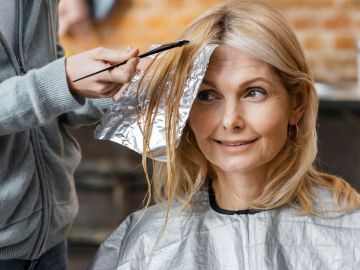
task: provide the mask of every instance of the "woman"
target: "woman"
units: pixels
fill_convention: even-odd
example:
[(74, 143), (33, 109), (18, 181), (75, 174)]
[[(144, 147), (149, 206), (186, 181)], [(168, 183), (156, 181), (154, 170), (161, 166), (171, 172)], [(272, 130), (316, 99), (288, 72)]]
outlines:
[[(102, 245), (93, 264), (92, 269), (358, 269), (360, 265), (360, 196), (350, 185), (338, 177), (318, 172), (313, 165), (317, 153), (316, 138), (316, 119), (318, 102), (310, 72), (300, 45), (280, 14), (261, 2), (233, 0), (223, 3), (211, 9), (189, 26), (183, 36), (192, 40), (191, 45), (185, 47), (179, 52), (168, 53), (162, 60), (148, 89), (150, 98), (147, 108), (147, 119), (144, 136), (147, 143), (150, 139), (152, 122), (151, 113), (159, 107), (158, 97), (173, 97), (166, 107), (167, 147), (167, 163), (155, 162), (152, 182), (154, 197), (158, 204), (147, 209), (130, 215)], [(201, 48), (212, 43), (220, 45), (213, 54), (189, 116), (180, 144), (176, 149), (175, 135), (180, 99), (184, 83), (195, 57)], [(171, 88), (167, 83), (171, 79)]]

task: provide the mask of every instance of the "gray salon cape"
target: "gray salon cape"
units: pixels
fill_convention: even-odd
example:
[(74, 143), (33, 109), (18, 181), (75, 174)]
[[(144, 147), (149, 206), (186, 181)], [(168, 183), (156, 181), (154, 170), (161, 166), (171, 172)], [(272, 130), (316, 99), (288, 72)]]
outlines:
[[(175, 269), (188, 270), (199, 269), (203, 270), (242, 269), (256, 270), (275, 269), (284, 270), (288, 269), (309, 270), (313, 269), (336, 270), (355, 270), (360, 269), (360, 211), (340, 216), (328, 211), (322, 212), (333, 218), (324, 219), (313, 215), (307, 216), (297, 216), (294, 209), (287, 207), (269, 211), (233, 213), (229, 211), (219, 211), (207, 192), (201, 192), (193, 202), (193, 214), (189, 219), (189, 212), (178, 213), (179, 205), (173, 206), (170, 215), (167, 226), (160, 237), (164, 214), (163, 208), (158, 205), (148, 208), (143, 216), (143, 211), (132, 213), (112, 234), (101, 246), (90, 269), (103, 270), (112, 269), (123, 270), (134, 269), (171, 270)], [(326, 201), (331, 203), (331, 195), (329, 191), (319, 189), (318, 194)], [(317, 209), (324, 209), (317, 205)]]

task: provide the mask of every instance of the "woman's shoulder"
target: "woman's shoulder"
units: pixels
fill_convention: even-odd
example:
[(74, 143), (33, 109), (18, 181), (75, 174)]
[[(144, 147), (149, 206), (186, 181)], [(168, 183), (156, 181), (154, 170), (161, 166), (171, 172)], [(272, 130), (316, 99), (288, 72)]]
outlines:
[(314, 206), (317, 211), (322, 212), (327, 212), (339, 215), (340, 216), (350, 214), (358, 215), (360, 210), (360, 208), (354, 208), (353, 211), (347, 212), (336, 211), (337, 207), (337, 206), (334, 201), (334, 190), (325, 188), (318, 187), (314, 187), (313, 191), (315, 195), (314, 200)]
[(346, 212), (345, 210), (341, 211), (337, 210), (337, 206), (334, 202), (333, 197), (334, 199), (334, 191), (330, 189), (322, 188), (315, 188), (314, 190), (318, 198), (314, 203), (314, 207), (320, 214), (324, 216), (324, 218), (333, 219), (344, 226), (351, 228), (355, 228), (360, 229), (360, 208), (355, 208)]
[(202, 204), (201, 196), (196, 199), (192, 213), (186, 208), (182, 210), (182, 204), (178, 202), (173, 202), (166, 218), (166, 212), (167, 202), (150, 206), (146, 208), (132, 213), (128, 216), (123, 221), (101, 245), (94, 260), (93, 265), (90, 269), (116, 269), (115, 265), (111, 265), (114, 263), (127, 263), (137, 258), (146, 258), (158, 248), (164, 246), (180, 241), (183, 236), (184, 230), (184, 225), (201, 220), (206, 211), (206, 203)]
[(311, 225), (322, 225), (332, 227), (355, 229), (360, 230), (360, 209), (355, 209), (351, 211), (341, 211), (337, 210), (337, 207), (333, 200), (333, 190), (319, 187), (316, 187), (312, 189), (314, 195), (312, 199), (313, 207), (317, 214), (301, 215), (301, 209), (297, 209), (292, 207), (284, 207), (275, 211), (269, 211), (273, 214), (271, 216), (282, 221), (289, 222), (301, 223)]
[[(148, 232), (151, 230), (156, 230), (156, 236), (159, 232), (159, 228), (163, 227), (164, 223), (171, 224), (172, 229), (173, 228), (186, 222), (193, 218), (197, 219), (204, 215), (208, 212), (210, 207), (207, 194), (200, 191), (193, 199), (189, 206), (190, 207), (185, 207), (181, 202), (173, 201), (169, 206), (167, 201), (156, 204), (144, 209), (134, 212), (127, 217), (125, 221), (127, 226), (131, 227), (136, 231), (140, 233), (144, 231)], [(170, 206), (169, 210), (167, 213), (167, 207)]]
[(136, 211), (127, 216), (121, 223), (101, 245), (97, 252), (92, 264), (89, 269), (93, 270), (102, 269), (100, 270), (116, 269), (119, 261), (129, 260), (141, 256), (138, 252), (139, 252), (143, 255), (147, 253), (149, 248), (150, 244), (155, 242), (157, 234), (159, 234), (163, 219), (164, 212), (161, 205), (154, 205), (144, 209)]
[(191, 208), (183, 207), (182, 203), (174, 200), (171, 204), (167, 214), (168, 201), (165, 201), (134, 212), (127, 216), (114, 233), (116, 233), (117, 237), (125, 235), (129, 235), (133, 234), (138, 236), (146, 232), (147, 235), (151, 235), (151, 232), (154, 232), (154, 235), (158, 235), (165, 222), (169, 225), (171, 222), (171, 227), (173, 228), (186, 222), (191, 218), (198, 218), (206, 213), (209, 209), (209, 203), (206, 194), (198, 192), (191, 202)]

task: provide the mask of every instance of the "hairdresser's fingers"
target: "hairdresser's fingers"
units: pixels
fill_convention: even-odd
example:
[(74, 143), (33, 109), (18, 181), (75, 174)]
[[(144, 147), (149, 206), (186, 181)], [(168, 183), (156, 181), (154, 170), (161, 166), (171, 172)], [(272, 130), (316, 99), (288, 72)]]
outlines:
[(94, 49), (93, 53), (94, 53), (96, 59), (99, 60), (104, 61), (111, 64), (117, 64), (125, 61), (131, 58), (137, 57), (139, 53), (139, 50), (134, 48), (129, 50), (117, 50), (100, 47), (95, 49)]
[[(138, 61), (135, 57), (139, 54), (137, 49), (127, 53), (124, 51), (121, 52), (111, 49), (99, 48), (81, 53), (68, 57), (65, 62), (65, 66), (69, 87), (72, 92), (80, 96), (93, 98), (108, 96), (114, 94), (108, 90), (112, 89), (115, 84), (118, 90), (121, 86), (121, 85), (130, 81), (135, 74)], [(110, 66), (112, 61), (119, 63), (128, 60), (129, 60), (126, 64), (110, 70), (102, 72), (76, 82), (74, 80), (97, 71), (101, 70)]]
[(106, 75), (108, 75), (108, 81), (115, 82), (121, 84), (125, 83), (130, 82), (132, 78), (135, 74), (136, 72), (136, 68), (139, 61), (139, 59), (137, 58), (131, 58), (126, 64), (110, 70)]

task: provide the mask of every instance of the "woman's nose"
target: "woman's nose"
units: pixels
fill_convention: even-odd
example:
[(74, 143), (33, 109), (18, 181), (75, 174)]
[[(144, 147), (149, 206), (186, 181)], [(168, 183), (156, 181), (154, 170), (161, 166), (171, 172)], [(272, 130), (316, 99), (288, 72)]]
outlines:
[(226, 104), (225, 107), (222, 119), (222, 122), (223, 128), (228, 130), (239, 129), (243, 128), (245, 124), (241, 110), (240, 105), (238, 104)]

